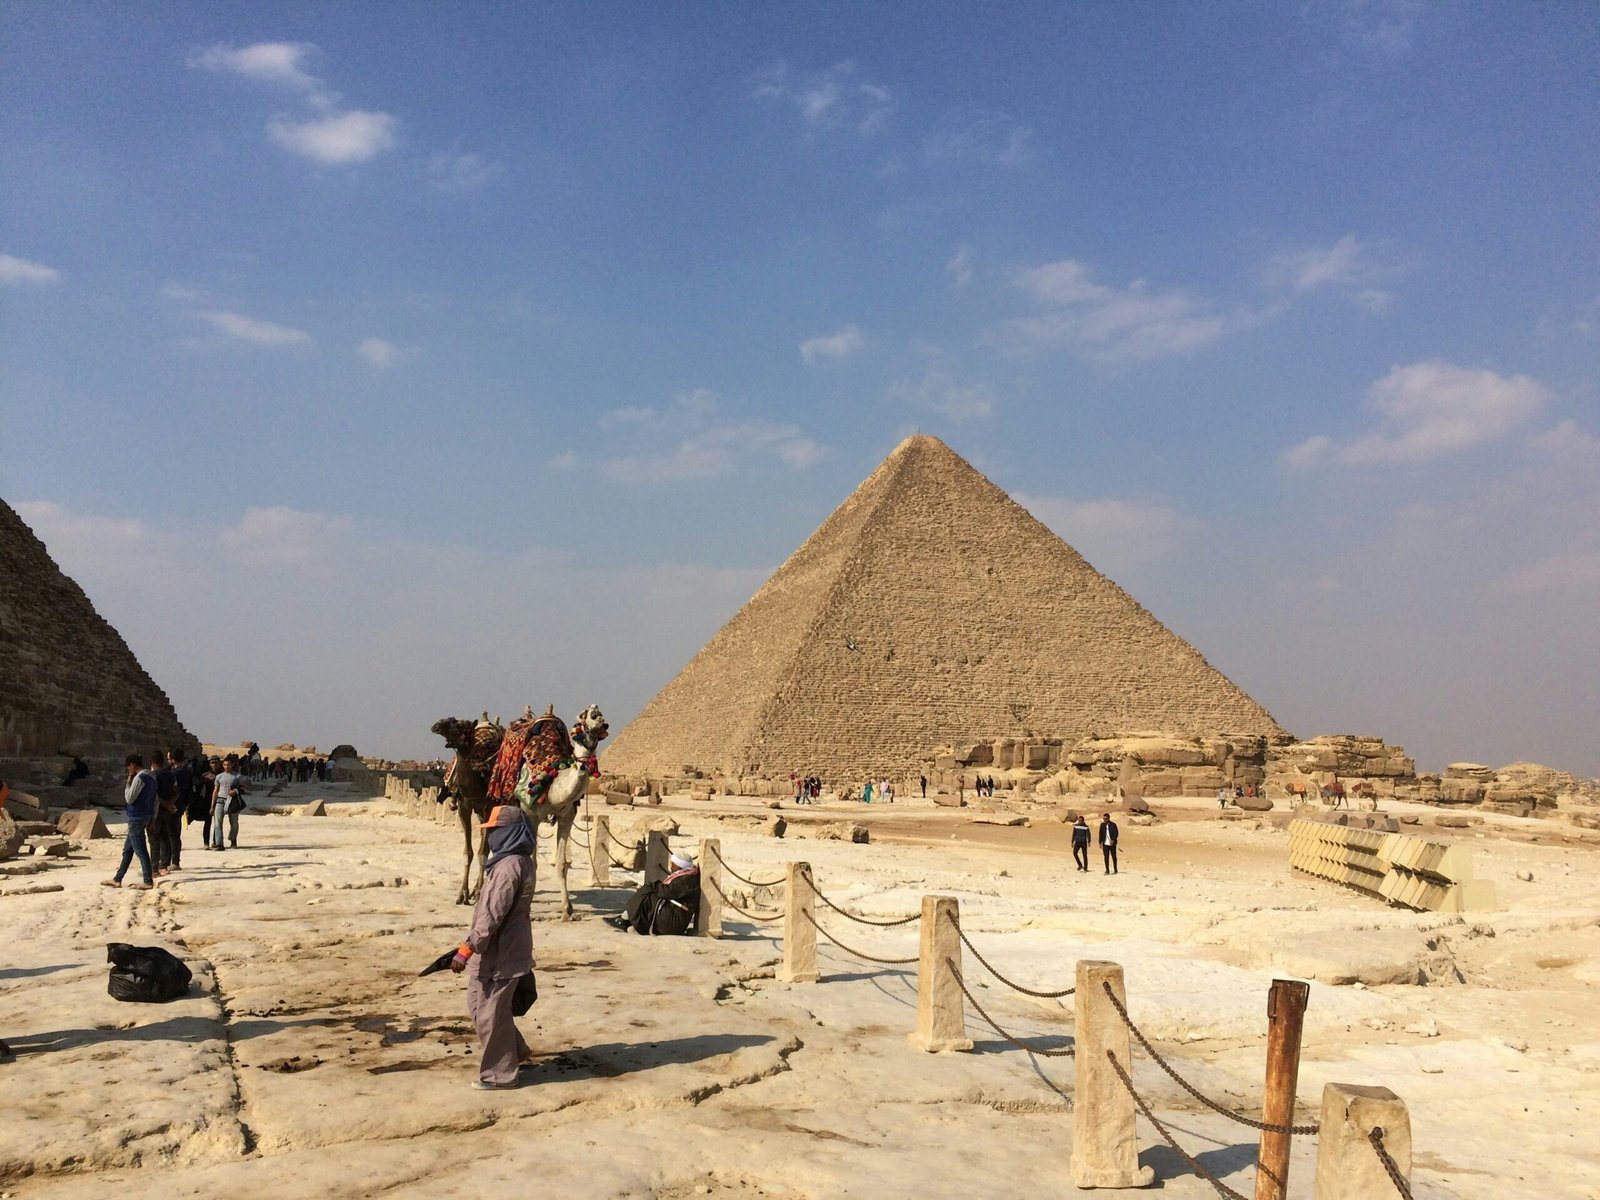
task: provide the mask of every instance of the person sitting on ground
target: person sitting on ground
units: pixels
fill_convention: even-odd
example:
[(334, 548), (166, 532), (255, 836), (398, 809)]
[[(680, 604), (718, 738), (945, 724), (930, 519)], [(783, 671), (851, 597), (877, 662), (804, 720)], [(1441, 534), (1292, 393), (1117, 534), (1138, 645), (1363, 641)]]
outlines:
[(671, 854), (672, 873), (660, 880), (640, 887), (629, 901), (622, 915), (606, 918), (606, 922), (622, 932), (631, 929), (640, 934), (675, 935), (689, 933), (697, 924), (700, 896), (700, 872), (692, 854), (681, 850)]
[(472, 1087), (477, 1090), (499, 1090), (517, 1087), (519, 1065), (531, 1061), (532, 1053), (514, 1023), (512, 1004), (518, 980), (533, 971), (531, 908), (536, 876), (536, 833), (532, 824), (517, 805), (496, 806), (478, 828), (487, 831), (488, 858), (469, 933), (450, 963), (452, 972), (468, 974), (468, 1012), (482, 1047), (480, 1069)]
[(72, 756), (72, 765), (64, 774), (60, 782), (60, 786), (70, 786), (80, 779), (88, 777), (90, 770), (85, 761), (80, 756)]

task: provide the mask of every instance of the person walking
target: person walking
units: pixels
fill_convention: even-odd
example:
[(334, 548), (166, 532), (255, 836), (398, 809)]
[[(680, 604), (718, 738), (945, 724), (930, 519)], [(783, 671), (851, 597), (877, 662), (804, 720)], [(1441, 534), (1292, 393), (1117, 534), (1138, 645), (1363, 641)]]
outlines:
[(167, 762), (174, 781), (174, 802), (172, 812), (162, 814), (162, 819), (167, 822), (167, 838), (170, 857), (169, 870), (181, 870), (181, 846), (183, 825), (192, 809), (195, 789), (192, 769), (184, 759), (181, 751), (174, 749), (167, 752)]
[(1080, 812), (1076, 817), (1071, 833), (1072, 849), (1076, 870), (1083, 872), (1089, 871), (1089, 851), (1091, 831), (1085, 817)]
[(168, 875), (173, 867), (176, 855), (173, 844), (175, 823), (177, 819), (177, 794), (175, 773), (159, 750), (151, 756), (149, 768), (156, 781), (157, 793), (157, 810), (147, 829), (147, 836), (151, 851), (154, 873), (159, 877)]
[(227, 821), (228, 844), (236, 849), (239, 823), (239, 813), (243, 807), (239, 757), (230, 753), (223, 761), (223, 769), (213, 780), (210, 822), (210, 850), (219, 851), (224, 849), (223, 839), (224, 817)]
[(515, 1026), (511, 1003), (518, 979), (532, 971), (531, 904), (536, 880), (535, 829), (517, 805), (500, 805), (477, 828), (488, 831), (488, 857), (470, 929), (451, 962), (451, 971), (468, 974), (468, 1012), (483, 1049), (477, 1078), (472, 1085), (475, 1090), (515, 1089), (519, 1065), (531, 1058), (531, 1051)]
[(1118, 859), (1117, 852), (1119, 828), (1111, 819), (1109, 812), (1102, 813), (1102, 818), (1098, 831), (1098, 841), (1103, 853), (1106, 874), (1118, 874)]
[(126, 776), (125, 797), (126, 835), (120, 864), (113, 877), (102, 882), (109, 887), (122, 887), (124, 877), (133, 859), (138, 858), (142, 873), (142, 882), (128, 885), (135, 890), (149, 890), (153, 885), (153, 871), (146, 835), (147, 825), (155, 815), (157, 806), (157, 791), (155, 777), (145, 767), (142, 756), (130, 753), (125, 759)]
[(919, 774), (919, 778), (921, 797), (924, 801), (927, 797), (927, 787), (928, 781), (925, 774)]

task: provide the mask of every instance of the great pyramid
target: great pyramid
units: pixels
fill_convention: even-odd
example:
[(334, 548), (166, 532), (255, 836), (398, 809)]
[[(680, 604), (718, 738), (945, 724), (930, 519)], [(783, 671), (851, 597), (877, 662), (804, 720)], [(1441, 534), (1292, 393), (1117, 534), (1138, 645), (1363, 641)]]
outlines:
[(679, 775), (686, 766), (731, 777), (784, 778), (792, 771), (834, 779), (914, 772), (936, 746), (1034, 733), (1072, 741), (1095, 732), (1142, 730), (1176, 733), (1283, 734), (1272, 716), (1084, 559), (937, 438), (917, 435), (903, 441), (621, 733), (603, 762), (608, 773)]
[(118, 761), (125, 754), (198, 745), (179, 721), (169, 699), (144, 670), (117, 631), (98, 614), (82, 589), (62, 572), (40, 541), (12, 507), (0, 500), (0, 760), (39, 760), (63, 750), (103, 766)]

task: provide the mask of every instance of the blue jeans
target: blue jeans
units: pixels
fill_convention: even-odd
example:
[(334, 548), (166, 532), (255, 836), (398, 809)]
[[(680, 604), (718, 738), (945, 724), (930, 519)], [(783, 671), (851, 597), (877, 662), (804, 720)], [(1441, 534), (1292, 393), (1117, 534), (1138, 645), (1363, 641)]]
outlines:
[(146, 827), (149, 819), (135, 818), (128, 818), (124, 847), (119, 867), (114, 876), (115, 881), (121, 882), (133, 859), (136, 855), (141, 865), (143, 882), (147, 884), (154, 883), (150, 856), (146, 838)]
[(212, 808), (210, 826), (212, 848), (221, 849), (224, 844), (224, 821), (227, 821), (229, 842), (236, 845), (239, 821), (238, 813), (229, 814), (227, 810), (231, 802), (230, 798), (218, 801)]

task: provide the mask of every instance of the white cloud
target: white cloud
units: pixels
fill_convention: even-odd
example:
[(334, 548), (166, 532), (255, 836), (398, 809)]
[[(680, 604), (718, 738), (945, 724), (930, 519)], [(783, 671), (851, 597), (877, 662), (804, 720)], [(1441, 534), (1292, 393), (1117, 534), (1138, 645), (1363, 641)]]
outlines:
[(847, 61), (797, 80), (782, 62), (758, 74), (755, 97), (794, 104), (807, 128), (816, 131), (849, 129), (866, 136), (882, 131), (894, 110), (894, 99), (886, 87), (859, 79), (855, 62)]
[(182, 303), (189, 303), (197, 301), (203, 298), (203, 294), (200, 289), (179, 283), (175, 281), (168, 281), (159, 289), (158, 293), (161, 298)]
[(549, 464), (552, 469), (562, 471), (572, 471), (578, 466), (579, 458), (575, 451), (569, 449), (561, 452), (551, 458)]
[(313, 339), (304, 331), (226, 311), (207, 311), (196, 314), (201, 318), (228, 335), (253, 344), (265, 346), (285, 346), (311, 343)]
[(502, 164), (488, 160), (477, 154), (452, 152), (434, 155), (429, 164), (429, 178), (432, 186), (441, 191), (452, 193), (462, 193), (475, 190), (484, 185), (500, 174), (503, 169)]
[(1013, 284), (1047, 308), (1037, 316), (1012, 319), (1001, 324), (997, 340), (1005, 347), (1023, 352), (1067, 347), (1099, 361), (1120, 362), (1179, 354), (1205, 345), (1256, 318), (1228, 318), (1214, 312), (1211, 306), (1178, 290), (1156, 291), (1141, 279), (1123, 289), (1097, 283), (1087, 265), (1074, 260), (1063, 260), (1017, 271)]
[(354, 528), (351, 517), (299, 510), (284, 506), (248, 508), (237, 524), (222, 530), (217, 543), (229, 560), (256, 564), (305, 566), (336, 563), (342, 556)]
[(1397, 366), (1370, 387), (1366, 406), (1378, 415), (1378, 429), (1343, 443), (1319, 434), (1285, 451), (1280, 460), (1290, 468), (1303, 468), (1334, 460), (1349, 466), (1394, 465), (1432, 461), (1502, 438), (1536, 416), (1546, 401), (1546, 388), (1526, 375), (1503, 376), (1489, 370), (1462, 368), (1435, 359), (1405, 366)]
[(396, 144), (395, 119), (387, 113), (351, 110), (300, 122), (278, 117), (269, 124), (269, 135), (283, 148), (321, 163), (333, 165), (368, 161)]
[(790, 423), (719, 419), (721, 401), (715, 392), (703, 388), (677, 394), (665, 408), (625, 407), (602, 415), (598, 426), (613, 434), (612, 441), (622, 447), (621, 452), (599, 461), (600, 474), (614, 482), (670, 483), (724, 476), (740, 468), (759, 471), (777, 464), (789, 470), (805, 470), (823, 458), (827, 450)]
[(987, 385), (980, 383), (961, 383), (947, 370), (933, 366), (919, 379), (899, 380), (889, 386), (885, 398), (894, 403), (915, 406), (939, 413), (953, 421), (987, 417), (992, 413), (996, 402), (995, 392)]
[(380, 369), (386, 369), (398, 363), (407, 355), (407, 351), (384, 339), (374, 337), (365, 339), (356, 346), (355, 352), (368, 363)]
[(1084, 499), (1018, 494), (1013, 498), (1098, 568), (1114, 577), (1117, 572), (1171, 557), (1203, 532), (1204, 523), (1160, 502), (1116, 499)]
[(951, 278), (952, 286), (958, 288), (965, 287), (973, 278), (972, 251), (968, 245), (960, 245), (944, 266)]
[(1600, 551), (1574, 551), (1549, 556), (1525, 565), (1496, 581), (1494, 590), (1512, 596), (1535, 596), (1565, 593), (1591, 600), (1600, 592)]
[(1270, 259), (1265, 271), (1266, 280), (1272, 286), (1285, 288), (1297, 294), (1325, 288), (1340, 292), (1352, 302), (1374, 314), (1386, 311), (1393, 304), (1393, 295), (1378, 285), (1403, 273), (1406, 268), (1392, 249), (1376, 247), (1350, 232), (1329, 246), (1282, 252)]
[(1032, 160), (1032, 129), (1015, 121), (1003, 112), (976, 107), (964, 107), (947, 112), (923, 139), (923, 160), (928, 165), (967, 162), (1012, 167), (1024, 165)]
[(281, 85), (335, 102), (337, 98), (326, 93), (321, 82), (304, 69), (305, 61), (318, 51), (313, 44), (277, 42), (273, 43), (258, 43), (237, 49), (225, 44), (217, 44), (195, 53), (188, 60), (189, 66), (212, 71), (232, 73), (249, 79)]
[(56, 269), (40, 263), (5, 254), (0, 254), (0, 285), (29, 284), (54, 284), (62, 278), (61, 272)]
[(805, 363), (812, 364), (821, 359), (841, 359), (863, 350), (867, 344), (866, 339), (857, 326), (852, 324), (845, 326), (831, 334), (816, 337), (803, 341), (799, 347), (800, 353)]

